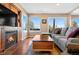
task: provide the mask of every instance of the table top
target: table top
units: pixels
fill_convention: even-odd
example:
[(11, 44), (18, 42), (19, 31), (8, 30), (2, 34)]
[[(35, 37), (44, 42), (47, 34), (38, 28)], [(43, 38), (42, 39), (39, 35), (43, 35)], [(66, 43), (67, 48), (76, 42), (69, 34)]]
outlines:
[(48, 35), (48, 40), (42, 40), (40, 39), (40, 35), (35, 35), (33, 39), (31, 40), (34, 41), (55, 41), (49, 36)]
[(50, 34), (52, 33), (45, 32), (41, 32), (41, 34)]

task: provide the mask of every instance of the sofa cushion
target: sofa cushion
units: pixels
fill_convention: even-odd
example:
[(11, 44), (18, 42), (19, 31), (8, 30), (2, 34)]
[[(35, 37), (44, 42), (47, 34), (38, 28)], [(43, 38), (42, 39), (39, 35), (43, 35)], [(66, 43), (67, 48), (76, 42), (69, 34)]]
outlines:
[(67, 38), (60, 38), (58, 42), (64, 47), (66, 46), (67, 42)]
[(73, 38), (74, 37), (75, 37), (79, 36), (79, 28), (77, 28), (74, 32)]
[(72, 30), (71, 32), (68, 36), (67, 39), (70, 38), (72, 38), (74, 34), (74, 32)]
[(70, 34), (71, 33), (77, 28), (75, 27), (69, 27), (69, 29), (67, 31), (65, 36), (67, 36), (67, 38)]
[(54, 34), (60, 34), (61, 30), (61, 28), (57, 28), (54, 30)]
[(77, 28), (72, 31), (71, 32), (68, 36), (67, 38), (75, 38), (78, 34), (79, 36), (79, 28)]

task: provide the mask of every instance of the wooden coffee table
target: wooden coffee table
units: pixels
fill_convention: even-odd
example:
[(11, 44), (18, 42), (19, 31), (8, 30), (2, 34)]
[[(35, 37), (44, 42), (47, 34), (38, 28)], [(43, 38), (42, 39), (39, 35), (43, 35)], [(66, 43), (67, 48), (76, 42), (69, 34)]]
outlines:
[(52, 54), (53, 51), (54, 43), (53, 39), (49, 36), (48, 35), (48, 39), (44, 40), (43, 41), (40, 37), (40, 35), (37, 35), (33, 38), (32, 43), (32, 51), (50, 51)]

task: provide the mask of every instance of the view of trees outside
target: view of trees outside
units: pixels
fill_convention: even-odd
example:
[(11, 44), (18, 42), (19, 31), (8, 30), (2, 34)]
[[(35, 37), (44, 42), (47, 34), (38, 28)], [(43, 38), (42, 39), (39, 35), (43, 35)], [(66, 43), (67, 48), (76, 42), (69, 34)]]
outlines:
[(68, 19), (65, 17), (56, 17), (55, 20), (55, 28), (64, 28), (65, 26), (65, 21)]
[[(47, 21), (48, 19), (48, 27), (49, 25), (48, 29), (49, 27), (49, 32), (52, 32), (54, 28), (52, 27), (59, 28), (64, 28), (65, 26), (65, 22), (67, 18), (65, 17), (48, 17)], [(30, 30), (40, 30), (40, 25), (41, 21), (40, 17), (34, 16), (35, 17), (31, 17), (30, 24)], [(55, 21), (54, 22), (54, 20), (55, 20)]]
[(75, 27), (79, 27), (79, 18), (73, 18), (72, 21), (72, 26)]
[(73, 27), (78, 27), (78, 26), (77, 22), (73, 21), (72, 24)]
[(30, 28), (31, 30), (34, 29), (34, 24), (31, 20), (30, 22)]
[(49, 32), (52, 32), (53, 28), (54, 27), (49, 25)]
[(40, 26), (41, 20), (39, 17), (31, 17), (30, 24), (30, 30), (40, 30)]

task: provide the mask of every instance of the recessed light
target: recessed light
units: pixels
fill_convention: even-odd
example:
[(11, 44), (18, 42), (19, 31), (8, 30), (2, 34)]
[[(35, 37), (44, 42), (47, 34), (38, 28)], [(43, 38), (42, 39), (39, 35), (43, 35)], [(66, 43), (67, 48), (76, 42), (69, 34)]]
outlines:
[(72, 12), (76, 12), (75, 13), (79, 11), (79, 8), (75, 10)]
[(73, 11), (76, 12), (78, 11)]
[(58, 4), (57, 2), (56, 6), (60, 6), (59, 2)]

